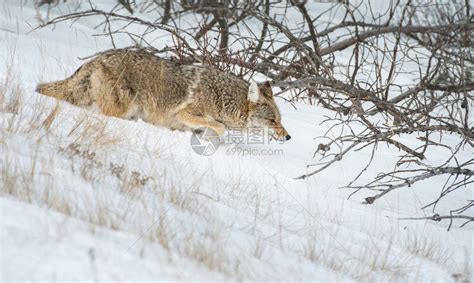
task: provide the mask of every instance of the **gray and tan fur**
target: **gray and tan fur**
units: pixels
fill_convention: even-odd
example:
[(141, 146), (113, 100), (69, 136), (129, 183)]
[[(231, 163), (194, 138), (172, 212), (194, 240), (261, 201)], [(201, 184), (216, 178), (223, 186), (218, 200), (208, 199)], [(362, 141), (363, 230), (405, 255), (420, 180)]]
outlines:
[(268, 82), (259, 87), (254, 81), (249, 83), (233, 75), (208, 67), (192, 65), (184, 65), (173, 61), (162, 59), (144, 51), (119, 50), (100, 55), (83, 65), (70, 77), (64, 80), (38, 85), (37, 89), (39, 93), (57, 98), (82, 107), (98, 109), (103, 114), (127, 119), (140, 118), (149, 123), (179, 130), (193, 130), (203, 127), (210, 127), (221, 136), (226, 128), (257, 127), (268, 127), (274, 138), (281, 139), (291, 138), (281, 124), (281, 115), (274, 101), (271, 88)]

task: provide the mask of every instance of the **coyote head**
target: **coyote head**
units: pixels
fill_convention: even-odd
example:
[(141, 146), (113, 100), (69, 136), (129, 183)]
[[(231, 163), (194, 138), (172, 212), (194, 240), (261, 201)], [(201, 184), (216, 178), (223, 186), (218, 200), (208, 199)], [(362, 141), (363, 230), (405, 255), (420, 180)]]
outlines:
[(256, 82), (252, 80), (250, 83), (248, 95), (249, 111), (247, 126), (250, 127), (263, 127), (268, 128), (270, 135), (274, 138), (280, 140), (289, 140), (291, 137), (282, 125), (281, 122), (281, 116), (277, 106), (274, 101), (272, 89), (268, 81), (259, 87)]

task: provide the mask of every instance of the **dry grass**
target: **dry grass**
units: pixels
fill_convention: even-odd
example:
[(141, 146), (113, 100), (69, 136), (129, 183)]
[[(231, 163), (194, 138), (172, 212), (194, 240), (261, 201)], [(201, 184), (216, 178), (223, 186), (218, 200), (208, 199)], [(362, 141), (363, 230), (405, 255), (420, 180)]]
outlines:
[(38, 165), (34, 162), (25, 166), (19, 166), (22, 162), (11, 157), (6, 154), (3, 156), (4, 162), (1, 170), (2, 174), (1, 179), (3, 185), (0, 190), (0, 194), (10, 196), (28, 203), (35, 203), (55, 210), (70, 216), (74, 216), (71, 201), (65, 198), (63, 194), (55, 188), (54, 184), (51, 181), (51, 176), (44, 173), (40, 175), (35, 174)]
[(262, 256), (265, 250), (265, 243), (264, 238), (263, 240), (261, 236), (257, 236), (257, 239), (255, 243), (255, 247), (254, 249), (253, 256), (258, 259), (262, 259)]
[(316, 234), (317, 233), (315, 229), (308, 230), (307, 237), (305, 237), (303, 250), (304, 252), (304, 257), (311, 261), (312, 262), (316, 262), (320, 260), (321, 259), (320, 254), (321, 256), (320, 251), (321, 252), (317, 247), (318, 240)]
[(408, 244), (410, 248), (405, 251), (399, 249), (400, 245), (396, 239), (396, 234), (390, 234), (381, 238), (374, 236), (371, 241), (367, 241), (371, 238), (361, 238), (359, 243), (355, 238), (351, 240), (358, 244), (349, 244), (346, 242), (340, 244), (333, 238), (328, 236), (324, 230), (314, 228), (307, 228), (302, 241), (302, 252), (305, 258), (312, 262), (322, 264), (334, 271), (338, 271), (364, 282), (371, 282), (377, 279), (376, 274), (381, 273), (390, 278), (396, 280), (407, 276), (416, 269), (416, 265), (412, 265), (416, 257), (422, 257), (433, 261), (438, 264), (444, 264), (444, 260), (440, 261), (438, 257), (433, 257), (433, 255), (444, 255), (440, 258), (446, 259), (445, 255), (438, 246), (434, 245), (426, 239), (419, 238), (421, 242)]
[[(92, 149), (107, 145), (115, 144), (118, 140), (118, 134), (109, 129), (105, 123), (85, 112), (75, 124), (66, 137), (77, 141), (64, 147), (59, 146), (63, 137), (59, 123), (54, 124), (62, 114), (59, 102), (52, 106), (43, 97), (39, 96), (25, 104), (25, 94), (20, 82), (10, 67), (0, 84), (0, 97), (1, 105), (0, 112), (11, 114), (5, 117), (5, 125), (2, 129), (2, 153), (0, 194), (9, 196), (30, 203), (36, 204), (88, 222), (92, 224), (118, 230), (121, 224), (121, 218), (101, 199), (91, 199), (84, 205), (88, 209), (78, 208), (78, 200), (76, 195), (70, 195), (70, 189), (76, 185), (58, 182), (58, 169), (68, 169), (55, 166), (54, 162), (60, 162), (63, 156), (70, 160), (72, 174), (83, 179), (91, 188), (96, 188), (108, 178), (115, 177), (117, 185), (125, 198), (133, 190), (144, 187), (152, 178), (135, 171), (131, 171), (121, 165), (123, 171), (119, 174), (113, 169), (120, 166), (111, 164), (109, 169), (103, 160)], [(7, 136), (18, 137), (30, 141), (21, 145), (26, 156), (16, 155), (5, 140)], [(46, 137), (53, 141), (51, 145), (56, 146), (56, 152), (50, 152), (49, 161), (44, 155), (40, 158), (40, 148), (45, 148), (41, 140)]]
[[(101, 162), (97, 160), (96, 154), (86, 151), (81, 151), (71, 145), (66, 151), (60, 150), (61, 154), (69, 154), (74, 157), (74, 154), (79, 154), (83, 162), (77, 168), (76, 175), (90, 184), (84, 187), (85, 195), (79, 198), (76, 193), (72, 194), (68, 192), (76, 185), (61, 184), (55, 177), (54, 161), (47, 162), (43, 160), (29, 160), (28, 162), (10, 157), (6, 154), (2, 156), (3, 160), (1, 168), (1, 183), (0, 194), (9, 196), (20, 200), (49, 208), (69, 216), (75, 217), (95, 225), (116, 230), (126, 227), (123, 223), (126, 217), (120, 216), (120, 208), (109, 207), (109, 201), (99, 196), (100, 189), (99, 185), (106, 178), (115, 177), (111, 172), (107, 175), (103, 175)], [(143, 181), (143, 177), (136, 177), (140, 173), (133, 171), (132, 178), (117, 178), (118, 187), (126, 187), (130, 190), (120, 190), (122, 201), (133, 203), (138, 194), (130, 194), (131, 188), (139, 189), (144, 187), (137, 182), (137, 178)], [(71, 159), (71, 167), (75, 163), (81, 163), (76, 159)], [(77, 206), (80, 198), (84, 200), (81, 208)], [(87, 187), (94, 190), (89, 192)], [(23, 166), (17, 165), (23, 163)]]
[(58, 103), (56, 103), (56, 105), (54, 108), (42, 123), (42, 126), (47, 130), (49, 130), (51, 126), (51, 125), (55, 119), (60, 109), (60, 104)]
[(161, 207), (157, 222), (150, 230), (147, 236), (149, 240), (157, 242), (169, 252), (171, 248), (172, 243), (172, 239), (176, 235), (174, 235), (168, 222), (168, 218), (167, 213), (168, 211)]
[[(176, 225), (170, 225), (167, 212), (171, 206), (174, 211), (202, 212), (199, 200), (199, 181), (189, 184), (176, 184), (152, 177), (139, 171), (128, 169), (125, 164), (109, 161), (106, 152), (97, 153), (103, 146), (114, 145), (120, 140), (106, 127), (106, 123), (87, 116), (81, 116), (66, 136), (74, 141), (62, 147), (57, 143), (56, 153), (52, 152), (51, 160), (37, 159), (38, 151), (29, 159), (20, 161), (14, 157), (3, 156), (2, 173), (2, 186), (0, 193), (30, 203), (42, 206), (82, 220), (95, 226), (147, 235), (146, 240), (159, 243), (165, 250), (173, 251), (193, 259), (211, 269), (228, 273), (231, 269), (226, 259), (223, 246), (219, 244), (219, 228), (207, 229), (202, 235), (195, 235), (195, 231), (187, 231), (185, 235), (181, 235), (178, 239), (188, 239), (183, 241), (176, 241)], [(35, 136), (40, 131), (53, 140), (62, 136), (56, 132), (58, 127), (51, 127), (61, 114), (60, 107), (57, 103), (50, 111), (42, 111), (42, 119), (38, 119), (38, 113), (29, 113), (37, 120), (32, 129), (24, 128), (25, 122), (32, 118), (16, 114), (11, 120), (9, 132), (15, 135), (25, 136)], [(75, 188), (76, 193), (68, 195), (69, 185), (56, 179), (58, 169), (53, 163), (68, 159), (70, 168), (61, 168), (76, 178), (83, 179), (85, 196), (77, 197), (80, 192)], [(141, 220), (145, 225), (133, 228), (133, 217), (129, 213), (129, 208), (146, 211), (150, 208), (150, 203), (159, 201), (160, 213), (158, 221), (152, 213)], [(119, 192), (120, 204), (124, 207), (115, 207), (100, 194), (104, 184), (115, 184), (111, 190)], [(152, 199), (144, 192), (150, 189), (160, 198)], [(24, 164), (20, 168), (15, 164)], [(42, 140), (37, 140), (39, 147)], [(82, 203), (78, 205), (80, 198)]]
[(67, 135), (67, 138), (71, 140), (74, 143), (85, 145), (90, 145), (96, 147), (107, 145), (112, 145), (117, 143), (120, 139), (120, 134), (114, 130), (109, 129), (106, 120), (105, 122), (97, 117), (92, 115), (87, 111), (84, 110), (83, 114), (77, 119)]
[(439, 241), (431, 237), (417, 234), (414, 235), (408, 235), (404, 241), (405, 245), (405, 249), (412, 254), (429, 260), (437, 264), (444, 266), (448, 263), (451, 254), (449, 250), (445, 250), (441, 248), (442, 246)]
[[(13, 73), (6, 76), (0, 87), (1, 112), (11, 114), (2, 132), (28, 139), (34, 142), (24, 144), (26, 152), (31, 155), (24, 158), (17, 153), (11, 153), (7, 144), (2, 143), (1, 182), (0, 194), (45, 207), (82, 220), (91, 224), (92, 229), (103, 227), (135, 234), (137, 238), (158, 244), (169, 253), (176, 253), (196, 261), (206, 268), (241, 278), (251, 276), (248, 270), (243, 270), (240, 265), (247, 256), (259, 260), (268, 260), (265, 253), (271, 254), (274, 249), (284, 253), (286, 248), (284, 242), (288, 235), (298, 237), (300, 249), (295, 252), (301, 261), (320, 264), (363, 281), (371, 281), (373, 273), (382, 272), (394, 278), (401, 278), (410, 270), (405, 268), (413, 257), (420, 257), (445, 266), (450, 254), (440, 249), (440, 245), (435, 241), (419, 236), (407, 239), (406, 252), (396, 251), (393, 238), (377, 239), (373, 243), (363, 242), (360, 247), (344, 251), (319, 227), (311, 225), (291, 231), (280, 206), (280, 199), (272, 200), (258, 189), (257, 185), (244, 184), (239, 175), (229, 180), (221, 180), (208, 184), (207, 190), (203, 189), (201, 177), (194, 173), (190, 179), (180, 180), (163, 172), (147, 171), (128, 168), (127, 163), (114, 160), (108, 150), (119, 152), (120, 146), (124, 141), (123, 134), (110, 124), (113, 119), (103, 118), (84, 110), (74, 114), (76, 118), (72, 123), (62, 123), (67, 116), (60, 103), (49, 105), (40, 99), (27, 106), (24, 102), (24, 94), (20, 84), (15, 82)], [(220, 221), (214, 216), (220, 205), (235, 209), (240, 206), (246, 208), (249, 218), (244, 230), (254, 236), (240, 259), (231, 255), (228, 246), (228, 229), (234, 229), (231, 224)], [(256, 232), (264, 218), (273, 229), (272, 242), (268, 240), (268, 235)], [(342, 221), (338, 213), (331, 215), (325, 215), (325, 219), (338, 227)], [(73, 184), (82, 184), (83, 188), (75, 188), (57, 176), (65, 172)], [(202, 222), (204, 227), (187, 227), (193, 217)], [(40, 150), (47, 147), (52, 149), (48, 160)], [(141, 157), (156, 160), (156, 155), (145, 154)], [(48, 144), (43, 143), (43, 138), (48, 139)], [(394, 254), (400, 257), (394, 260)]]
[(2, 166), (1, 171), (2, 172), (1, 179), (3, 185), (0, 190), (1, 194), (9, 195), (24, 201), (31, 203), (34, 197), (34, 193), (33, 178), (29, 172), (21, 168), (20, 169), (6, 153), (2, 157), (4, 162), (4, 166)]
[(186, 236), (182, 245), (179, 246), (179, 251), (186, 256), (196, 260), (211, 270), (216, 270), (228, 275), (235, 274), (235, 266), (233, 265), (233, 261), (226, 252), (225, 246), (223, 242), (223, 238), (222, 231), (219, 226), (214, 224), (210, 218), (203, 233), (192, 233)]
[(0, 112), (16, 114), (18, 113), (22, 103), (23, 90), (15, 74), (12, 69), (13, 68), (8, 67), (6, 73), (3, 78), (0, 84)]

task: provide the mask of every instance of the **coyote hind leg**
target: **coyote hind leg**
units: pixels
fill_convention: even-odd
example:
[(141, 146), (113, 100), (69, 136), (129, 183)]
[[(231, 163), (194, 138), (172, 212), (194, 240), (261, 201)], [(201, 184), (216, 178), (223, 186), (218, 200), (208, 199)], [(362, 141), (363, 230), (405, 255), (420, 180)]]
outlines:
[(114, 75), (104, 66), (102, 64), (98, 64), (97, 68), (91, 76), (91, 87), (92, 97), (94, 97), (96, 105), (103, 114), (127, 119), (137, 116), (138, 112), (138, 108), (134, 101), (130, 90), (124, 78), (120, 75)]

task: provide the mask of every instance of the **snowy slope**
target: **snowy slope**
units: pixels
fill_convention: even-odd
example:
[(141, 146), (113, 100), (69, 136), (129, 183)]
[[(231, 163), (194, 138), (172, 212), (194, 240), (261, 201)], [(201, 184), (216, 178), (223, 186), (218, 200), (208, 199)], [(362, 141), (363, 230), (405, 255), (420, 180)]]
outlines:
[[(426, 216), (420, 207), (437, 196), (440, 179), (427, 180), (415, 189), (406, 188), (390, 194), (371, 206), (360, 204), (366, 194), (360, 193), (347, 200), (350, 191), (338, 189), (349, 182), (359, 172), (354, 170), (370, 158), (370, 152), (360, 151), (321, 174), (303, 181), (293, 179), (306, 172), (308, 164), (318, 163), (312, 157), (318, 142), (312, 139), (329, 130), (319, 124), (329, 112), (317, 106), (297, 105), (297, 110), (280, 99), (283, 123), (293, 138), (285, 144), (232, 146), (224, 143), (214, 155), (206, 157), (195, 154), (190, 146), (190, 133), (175, 132), (138, 121), (128, 121), (96, 114), (33, 92), (37, 83), (67, 77), (82, 63), (78, 59), (112, 47), (107, 39), (93, 36), (97, 22), (93, 19), (32, 31), (37, 24), (36, 12), (31, 2), (5, 0), (0, 3), (0, 79), (3, 91), (0, 121), (2, 125), (0, 169), (2, 173), (2, 187), (0, 191), (1, 227), (0, 280), (259, 280), (390, 281), (454, 281), (458, 275), (473, 276), (473, 225), (446, 232), (448, 223), (400, 220), (405, 217)], [(373, 175), (389, 167), (399, 154), (393, 147), (377, 152), (373, 165), (368, 170)], [(439, 211), (448, 212), (450, 207), (473, 197), (471, 189), (461, 190), (439, 205)], [(74, 4), (61, 4), (53, 14), (74, 10)], [(263, 150), (273, 150), (274, 155), (262, 155)], [(125, 46), (128, 42), (124, 39), (118, 43)], [(255, 155), (244, 155), (254, 149)]]

